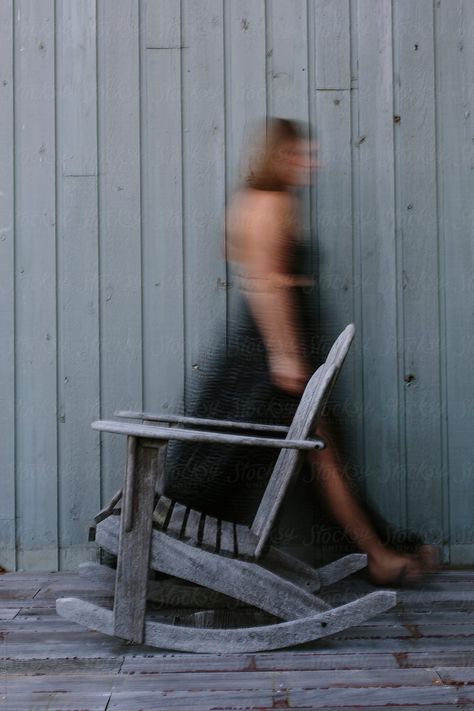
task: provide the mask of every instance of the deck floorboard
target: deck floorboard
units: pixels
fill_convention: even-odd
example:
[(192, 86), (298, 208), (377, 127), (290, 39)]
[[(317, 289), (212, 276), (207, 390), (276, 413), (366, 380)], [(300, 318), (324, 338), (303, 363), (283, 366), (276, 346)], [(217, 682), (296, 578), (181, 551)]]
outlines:
[[(201, 654), (179, 653), (133, 644), (89, 630), (56, 616), (55, 597), (78, 596), (111, 606), (110, 594), (97, 584), (72, 573), (8, 573), (0, 576), (0, 706), (3, 711), (153, 711), (227, 709), (267, 709), (278, 708), (346, 711), (363, 708), (375, 711), (391, 708), (413, 711), (443, 710), (474, 707), (474, 569), (445, 570), (421, 584), (398, 590), (398, 606), (356, 627), (309, 644), (274, 652), (247, 654)], [(336, 605), (354, 598), (371, 588), (361, 575), (356, 575), (325, 590), (325, 599)]]

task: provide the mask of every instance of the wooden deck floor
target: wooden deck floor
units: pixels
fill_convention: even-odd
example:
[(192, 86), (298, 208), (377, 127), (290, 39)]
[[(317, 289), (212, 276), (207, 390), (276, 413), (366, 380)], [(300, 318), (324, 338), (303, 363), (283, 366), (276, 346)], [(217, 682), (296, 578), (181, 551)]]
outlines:
[[(104, 602), (104, 590), (72, 573), (38, 574), (4, 574), (0, 578), (0, 708), (4, 711), (147, 711), (231, 709), (306, 709), (331, 710), (399, 708), (403, 711), (474, 709), (474, 569), (443, 571), (421, 586), (399, 590), (399, 604), (392, 610), (376, 617), (363, 625), (312, 644), (270, 653), (225, 655), (173, 653), (127, 643), (88, 630), (59, 618), (54, 611), (56, 597), (76, 595)], [(328, 591), (327, 597), (337, 603), (368, 588), (363, 580), (353, 577)]]

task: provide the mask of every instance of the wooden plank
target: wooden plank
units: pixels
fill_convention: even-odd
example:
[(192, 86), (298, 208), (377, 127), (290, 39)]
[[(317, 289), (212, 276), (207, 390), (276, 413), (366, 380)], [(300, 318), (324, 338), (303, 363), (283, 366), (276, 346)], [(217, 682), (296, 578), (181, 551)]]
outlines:
[[(202, 711), (208, 711), (210, 702), (215, 708), (237, 709), (244, 708), (254, 711), (258, 709), (277, 708), (289, 703), (290, 699), (284, 690), (277, 689), (272, 692), (263, 690), (254, 692), (250, 691), (233, 694), (219, 691), (213, 692), (211, 696), (201, 693), (196, 694), (192, 703), (185, 695), (177, 693), (169, 696), (159, 695), (154, 697), (152, 692), (144, 693), (134, 697), (132, 692), (113, 692), (108, 708), (113, 711), (139, 711), (145, 707), (148, 711)], [(324, 707), (317, 700), (317, 692), (298, 695), (297, 705), (285, 706), (300, 711), (307, 710), (308, 708), (326, 711), (337, 709), (337, 711), (352, 711), (355, 707), (350, 705), (350, 694), (336, 693), (333, 701), (338, 705), (333, 705), (330, 693), (324, 695)], [(404, 690), (403, 698), (405, 711), (417, 711), (417, 709), (431, 709), (435, 708), (440, 711), (452, 711), (457, 706), (443, 703), (432, 705), (434, 695), (426, 693), (427, 705), (423, 705), (421, 694), (417, 694), (415, 705), (406, 705), (406, 698), (409, 694), (409, 690)], [(384, 699), (384, 694), (373, 695), (379, 698), (381, 705), (370, 704), (369, 708), (374, 711), (381, 711), (387, 708)], [(443, 695), (440, 691), (439, 698), (453, 701), (454, 695), (452, 691)], [(359, 692), (356, 696), (358, 702), (362, 696)]]
[(204, 523), (201, 545), (203, 549), (207, 550), (211, 552), (216, 552), (218, 543), (218, 520), (211, 516), (205, 516)]
[[(155, 488), (157, 471), (156, 466), (157, 450), (145, 448), (138, 443), (135, 459), (135, 469), (131, 528), (127, 529), (126, 517), (121, 517), (121, 524), (115, 590), (114, 615), (114, 634), (131, 641), (142, 642), (146, 603), (147, 582), (150, 553), (150, 538), (152, 531), (153, 496)], [(124, 510), (127, 506), (127, 497), (132, 495), (124, 486)]]
[(146, 425), (116, 421), (99, 420), (92, 423), (92, 428), (102, 431), (119, 434), (125, 434), (135, 437), (162, 441), (174, 440), (178, 441), (209, 442), (235, 444), (246, 446), (257, 446), (282, 449), (312, 450), (322, 448), (323, 442), (317, 438), (305, 439), (303, 434), (301, 438), (289, 436), (285, 438), (275, 438), (259, 436), (226, 434), (218, 432), (209, 432), (198, 429), (194, 430), (188, 429), (162, 427), (153, 425)]
[(349, 0), (314, 0), (314, 79), (316, 90), (351, 90), (350, 44), (350, 7)]
[[(114, 692), (135, 692), (139, 695), (155, 691), (159, 694), (168, 691), (171, 698), (195, 691), (200, 697), (207, 691), (211, 701), (215, 691), (230, 691), (234, 693), (259, 690), (288, 692), (307, 690), (324, 690), (334, 688), (334, 675), (329, 671), (315, 671), (285, 672), (259, 671), (209, 672), (203, 671), (198, 674), (191, 672), (152, 674), (131, 674), (107, 675), (91, 672), (85, 673), (81, 670), (74, 674), (63, 671), (59, 685), (51, 674), (24, 679), (24, 689), (31, 693), (45, 692), (59, 686), (63, 694), (67, 691), (76, 692), (80, 690), (95, 692), (105, 691), (113, 686)], [(433, 686), (439, 681), (435, 672), (421, 669), (411, 670), (389, 669), (387, 670), (341, 670), (338, 675), (337, 687), (348, 689), (365, 689), (369, 694), (372, 689), (391, 687), (393, 691), (400, 689), (405, 690)], [(6, 688), (13, 694), (21, 692), (20, 680), (12, 679)]]
[(160, 654), (150, 658), (142, 655), (126, 655), (122, 670), (123, 674), (131, 673), (135, 674), (140, 673), (154, 675), (173, 671), (181, 673), (195, 671), (193, 672), (243, 671), (247, 673), (261, 670), (282, 671), (324, 670), (365, 669), (384, 670), (398, 668), (423, 668), (435, 665), (437, 659), (450, 659), (452, 663), (463, 667), (472, 663), (472, 654), (450, 650), (442, 651), (437, 653), (409, 652), (397, 655), (382, 653), (362, 655), (351, 653), (325, 651), (320, 642), (314, 651), (286, 650), (250, 655), (239, 655), (223, 654), (218, 657), (214, 655), (191, 655), (183, 653), (175, 656)]
[(186, 520), (185, 529), (183, 535), (183, 539), (192, 541), (194, 544), (198, 544), (200, 540), (199, 531), (201, 520), (202, 514), (197, 511), (189, 508)]
[[(100, 274), (101, 410), (110, 413), (120, 407), (141, 409), (142, 401), (141, 259), (140, 156), (140, 92), (139, 21), (138, 4), (132, 0), (124, 0), (118, 4), (113, 0), (98, 3), (97, 26), (98, 48), (98, 110), (100, 250), (99, 256)], [(118, 488), (122, 478), (125, 444), (103, 439), (102, 448), (102, 471), (101, 478), (102, 502), (107, 501)]]
[[(267, 39), (267, 115), (300, 120), (307, 123), (310, 115), (308, 77), (309, 73), (308, 56), (308, 0), (294, 0), (290, 4), (285, 0), (274, 0), (266, 5)], [(311, 199), (309, 187), (300, 187), (297, 194), (302, 199), (301, 231), (303, 236), (308, 236), (310, 229)]]
[(225, 198), (225, 135), (224, 131), (223, 8), (222, 0), (207, 0), (197, 3), (192, 0), (182, 0), (182, 40), (184, 47), (182, 58), (182, 90), (186, 100), (183, 104), (183, 160), (187, 168), (183, 176), (184, 264), (184, 319), (186, 350), (185, 357), (185, 409), (192, 408), (200, 386), (200, 379), (206, 368), (205, 359), (215, 345), (215, 336), (225, 333), (226, 293), (224, 288), (226, 273), (221, 247), (222, 243), (221, 229)]
[(21, 0), (16, 4), (15, 27), (15, 84), (17, 88), (15, 107), (16, 164), (15, 171), (16, 239), (15, 254), (16, 276), (16, 413), (17, 491), (16, 504), (18, 567), (28, 569), (58, 569), (58, 536), (57, 387), (56, 277), (55, 126), (54, 0), (43, 0), (33, 3)]
[[(359, 321), (356, 306), (354, 275), (353, 192), (352, 145), (352, 102), (350, 51), (351, 35), (347, 28), (350, 21), (349, 4), (344, 0), (334, 3), (318, 2), (315, 8), (315, 32), (316, 92), (313, 100), (318, 152), (321, 168), (316, 171), (315, 219), (318, 238), (317, 249), (318, 266), (319, 343), (320, 355), (324, 357), (338, 335), (347, 324)], [(363, 335), (362, 326), (357, 323), (356, 338), (330, 398), (334, 419), (334, 434), (350, 457), (344, 466), (352, 468), (351, 475), (356, 474), (361, 455), (362, 422), (357, 405), (360, 374), (357, 368), (357, 355), (360, 350)], [(333, 52), (338, 53), (338, 62), (334, 61)]]
[(290, 5), (282, 0), (275, 0), (267, 6), (268, 39), (268, 69), (267, 82), (268, 100), (267, 104), (269, 115), (308, 120), (308, 61), (307, 28), (306, 18), (307, 6), (306, 0), (296, 0)]
[(97, 173), (96, 48), (95, 0), (79, 4), (68, 0), (59, 4), (56, 22), (57, 70), (58, 91), (61, 98), (57, 106), (58, 131), (57, 136), (58, 163), (61, 169), (57, 181), (57, 216), (59, 235), (57, 256), (58, 284), (58, 405), (59, 411), (58, 450), (60, 475), (59, 504), (61, 512), (59, 526), (60, 568), (75, 569), (83, 559), (96, 560), (96, 547), (86, 544), (85, 532), (94, 514), (100, 506), (100, 465), (99, 436), (90, 429), (89, 422), (95, 416), (100, 416), (99, 401), (99, 297)]
[(15, 294), (14, 239), (14, 128), (13, 53), (14, 20), (13, 1), (9, 0), (0, 4), (0, 183), (1, 187), (0, 202), (0, 281), (0, 336), (3, 354), (0, 366), (0, 388), (3, 404), (0, 413), (0, 426), (2, 433), (2, 446), (0, 450), (0, 469), (3, 473), (2, 496), (0, 500), (0, 539), (2, 543), (2, 552), (0, 556), (0, 565), (7, 570), (14, 570), (16, 566), (15, 521), (15, 329), (14, 298)]
[[(251, 527), (251, 531), (260, 539), (255, 554), (257, 558), (261, 556), (268, 541), (278, 513), (288, 489), (297, 472), (298, 462), (297, 453), (290, 450), (281, 450), (270, 479)], [(288, 434), (288, 438), (295, 436), (303, 438), (308, 436), (311, 428), (317, 420), (319, 414), (325, 404), (336, 375), (336, 366), (323, 364), (309, 380), (299, 404)]]
[[(474, 178), (472, 146), (474, 106), (471, 87), (474, 78), (471, 36), (474, 8), (470, 2), (457, 1), (435, 5), (436, 46), (438, 53), (437, 63), (438, 171), (440, 274), (442, 305), (442, 332), (441, 343), (444, 405), (443, 422), (446, 429), (445, 442), (448, 446), (449, 480), (443, 494), (447, 503), (446, 517), (450, 523), (449, 541), (452, 547), (451, 563), (472, 563), (473, 541), (472, 516), (473, 497), (472, 480), (474, 410), (472, 406), (474, 389), (469, 363), (474, 352), (472, 334), (467, 325), (472, 317), (469, 307), (473, 293), (472, 271), (469, 266), (474, 258), (471, 227), (473, 218), (472, 192)], [(449, 76), (457, 76), (455, 83), (449, 80)]]
[(392, 57), (393, 30), (391, 0), (382, 0), (375, 4), (369, 0), (360, 0), (357, 11), (359, 78), (359, 159), (360, 181), (359, 194), (360, 243), (358, 247), (361, 261), (360, 280), (356, 287), (361, 292), (361, 301), (364, 399), (363, 404), (364, 430), (364, 454), (363, 467), (367, 496), (375, 501), (382, 515), (401, 525), (405, 525), (403, 505), (404, 499), (404, 478), (401, 466), (404, 454), (398, 423), (399, 379), (397, 352), (397, 268), (395, 234)]
[(153, 523), (157, 525), (160, 529), (165, 530), (167, 529), (167, 522), (170, 518), (173, 510), (173, 501), (163, 496), (161, 496), (158, 501), (158, 502), (153, 511)]
[(122, 497), (122, 488), (117, 490), (117, 491), (111, 499), (108, 504), (99, 511), (94, 518), (96, 524), (108, 516), (112, 514)]
[[(154, 646), (182, 650), (206, 652), (239, 652), (274, 649), (318, 639), (360, 622), (368, 617), (392, 606), (395, 602), (394, 593), (379, 591), (354, 602), (342, 606), (336, 609), (314, 612), (311, 616), (295, 619), (282, 623), (247, 628), (219, 630), (200, 628), (192, 629), (149, 620), (145, 621), (145, 643)], [(76, 598), (64, 598), (57, 601), (57, 610), (60, 615), (87, 627), (110, 634), (112, 629), (112, 613), (108, 610)], [(226, 565), (225, 578), (234, 573), (238, 567), (251, 566), (240, 561), (233, 561), (232, 566)], [(279, 604), (283, 609), (285, 605), (280, 595), (282, 590), (275, 590), (276, 594), (271, 604), (276, 608)], [(258, 589), (263, 598), (256, 604), (263, 609), (267, 604), (265, 589)], [(299, 597), (298, 605), (303, 604), (303, 592), (292, 593), (292, 598)], [(253, 596), (256, 590), (246, 586), (245, 596)], [(260, 570), (258, 583), (268, 576)], [(154, 538), (161, 539), (164, 535), (155, 531)], [(187, 553), (197, 550), (187, 546)], [(219, 580), (218, 585), (224, 584), (225, 580)], [(198, 551), (202, 556), (206, 555), (204, 551)], [(276, 587), (281, 588), (281, 579)], [(173, 545), (178, 545), (178, 541), (173, 541)]]
[(187, 507), (175, 501), (171, 514), (171, 516), (168, 527), (168, 533), (181, 537), (183, 530), (183, 526), (185, 522)]
[[(33, 709), (36, 711), (50, 711), (53, 707), (62, 711), (74, 711), (79, 708), (87, 708), (87, 711), (105, 711), (108, 705), (110, 697), (110, 692), (91, 692), (81, 691), (74, 693), (68, 691), (64, 693), (51, 691), (50, 693), (31, 694), (27, 692), (17, 691), (8, 694), (5, 702), (6, 706), (2, 706), (3, 711), (21, 711)], [(56, 707), (51, 705), (56, 703)]]
[[(181, 671), (178, 678), (176, 673), (120, 675), (116, 683), (116, 690), (132, 690), (143, 691), (155, 689), (159, 691), (174, 688), (181, 691), (193, 688), (197, 691), (222, 690), (234, 691), (256, 689), (315, 689), (329, 689), (335, 686), (334, 675), (329, 671), (277, 671), (243, 671), (205, 672), (198, 673)], [(341, 670), (338, 675), (337, 687), (353, 688), (414, 687), (423, 687), (432, 685), (438, 680), (435, 672), (431, 670), (417, 669), (413, 670), (391, 669), (381, 670)]]
[(442, 405), (439, 384), (440, 363), (439, 346), (439, 322), (440, 296), (438, 252), (432, 246), (437, 233), (436, 186), (436, 152), (433, 23), (433, 2), (426, 0), (414, 4), (404, 0), (394, 5), (394, 69), (400, 81), (395, 84), (395, 115), (400, 117), (394, 125), (395, 135), (397, 210), (397, 242), (401, 244), (398, 267), (403, 277), (399, 282), (398, 298), (400, 319), (403, 324), (403, 352), (404, 406), (402, 423), (406, 430), (406, 461), (408, 524), (412, 530), (420, 530), (435, 543), (442, 543), (447, 533), (443, 528), (443, 479), (442, 440), (439, 436), (442, 426)]
[[(255, 129), (264, 119), (266, 112), (266, 53), (265, 0), (240, 0), (239, 3), (224, 3), (225, 101), (225, 138), (226, 158), (225, 162), (226, 182), (226, 207), (232, 198), (232, 194), (245, 180), (249, 172), (251, 156), (249, 150)], [(239, 303), (239, 288), (231, 264), (227, 263), (226, 277), (227, 287), (227, 322), (228, 346), (235, 332)]]
[(254, 555), (258, 539), (251, 531), (248, 526), (235, 524), (235, 533), (237, 550), (237, 554), (241, 559), (254, 560), (255, 556)]
[(256, 423), (193, 417), (169, 414), (158, 414), (147, 412), (142, 412), (119, 410), (114, 413), (114, 416), (132, 419), (140, 419), (151, 422), (162, 422), (203, 426), (228, 429), (232, 430), (237, 429), (251, 430), (257, 432), (276, 432), (287, 433), (289, 428), (287, 426), (271, 425), (267, 425)]
[(237, 555), (235, 524), (221, 519), (220, 525), (219, 550), (220, 554), (227, 555), (231, 557)]
[(19, 613), (21, 608), (18, 608), (0, 607), (0, 620), (11, 620), (15, 618), (18, 613)]
[(31, 675), (42, 674), (53, 674), (57, 677), (63, 674), (87, 672), (104, 673), (118, 673), (123, 663), (123, 658), (119, 656), (115, 659), (113, 658), (99, 659), (101, 658), (83, 659), (79, 658), (49, 659), (2, 659), (2, 669), (5, 673), (12, 674)]
[[(316, 171), (315, 220), (317, 232), (318, 290), (321, 356), (325, 354), (337, 336), (347, 324), (356, 321), (353, 268), (353, 219), (351, 133), (351, 56), (350, 9), (348, 0), (327, 1), (317, 0), (314, 9), (314, 82), (316, 89), (312, 102), (320, 168)], [(344, 446), (356, 457), (360, 433), (360, 419), (352, 402), (356, 394), (355, 387), (359, 374), (355, 372), (355, 354), (351, 352), (331, 399), (339, 416), (337, 420)], [(357, 346), (361, 335), (358, 328)]]
[(143, 319), (144, 407), (162, 410), (181, 411), (183, 406), (184, 365), (183, 280), (183, 219), (181, 118), (182, 100), (181, 77), (181, 27), (180, 4), (169, 0), (145, 0), (141, 5), (141, 47), (142, 99), (141, 103), (142, 127), (141, 157), (143, 176), (143, 247)]

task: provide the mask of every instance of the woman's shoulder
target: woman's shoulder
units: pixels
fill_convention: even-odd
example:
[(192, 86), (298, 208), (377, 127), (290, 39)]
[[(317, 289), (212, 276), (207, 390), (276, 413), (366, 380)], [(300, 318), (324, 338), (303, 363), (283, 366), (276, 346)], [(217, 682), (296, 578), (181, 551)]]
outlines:
[(250, 234), (254, 240), (256, 235), (263, 234), (269, 230), (277, 232), (284, 226), (284, 232), (294, 234), (298, 228), (298, 208), (295, 196), (286, 191), (279, 191), (261, 190), (244, 187), (234, 194), (226, 211), (226, 230), (228, 238), (237, 242), (244, 241)]

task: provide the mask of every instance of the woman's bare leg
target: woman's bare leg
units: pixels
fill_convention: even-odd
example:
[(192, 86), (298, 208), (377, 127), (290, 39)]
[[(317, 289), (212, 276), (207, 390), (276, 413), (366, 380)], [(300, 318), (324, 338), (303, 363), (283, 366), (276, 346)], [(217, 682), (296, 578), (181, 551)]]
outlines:
[(353, 493), (338, 457), (334, 441), (327, 423), (323, 423), (318, 426), (315, 434), (326, 442), (326, 448), (310, 454), (310, 458), (317, 495), (323, 495), (326, 504), (347, 535), (351, 538), (360, 550), (367, 553), (369, 574), (374, 582), (385, 584), (397, 581), (419, 579), (427, 563), (418, 555), (398, 553), (384, 546)]

